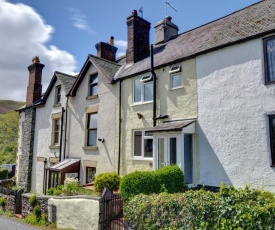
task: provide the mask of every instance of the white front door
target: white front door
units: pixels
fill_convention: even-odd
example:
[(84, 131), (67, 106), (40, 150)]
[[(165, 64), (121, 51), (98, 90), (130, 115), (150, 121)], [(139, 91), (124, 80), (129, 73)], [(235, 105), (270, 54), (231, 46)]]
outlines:
[(192, 183), (193, 179), (192, 180), (193, 174), (193, 141), (192, 134), (187, 134), (182, 133), (178, 134), (161, 135), (159, 134), (154, 136), (154, 169), (158, 169), (165, 166), (170, 165), (177, 164), (181, 168), (184, 173), (185, 177), (185, 183)]
[(181, 137), (180, 133), (175, 135), (159, 135), (155, 136), (154, 140), (155, 152), (155, 169), (161, 168), (162, 167), (168, 165), (178, 164), (181, 168), (181, 157), (182, 153), (181, 142)]

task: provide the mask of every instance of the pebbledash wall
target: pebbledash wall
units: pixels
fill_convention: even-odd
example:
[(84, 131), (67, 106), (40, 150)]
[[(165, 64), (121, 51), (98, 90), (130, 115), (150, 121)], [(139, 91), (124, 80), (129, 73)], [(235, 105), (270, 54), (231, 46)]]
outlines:
[(196, 58), (197, 68), (198, 106), (200, 162), (200, 183), (206, 185), (219, 186), (221, 182), (238, 187), (247, 184), (258, 187), (263, 187), (274, 192), (275, 190), (275, 173), (274, 168), (270, 167), (271, 163), (269, 136), (268, 114), (275, 114), (275, 89), (274, 85), (265, 85), (263, 62), (263, 43), (262, 39), (257, 39), (215, 51)]
[[(96, 173), (117, 171), (114, 160), (115, 136), (116, 129), (115, 124), (116, 119), (115, 114), (116, 101), (115, 92), (115, 85), (110, 84), (105, 76), (92, 65), (91, 65), (76, 92), (76, 96), (69, 98), (67, 137), (66, 157), (71, 158), (81, 158), (80, 175), (81, 184), (85, 184), (86, 177), (85, 173), (86, 171), (86, 167), (96, 167)], [(88, 113), (98, 113), (97, 128), (97, 138), (104, 138), (104, 142), (97, 141), (97, 146), (86, 146), (87, 134), (87, 123)], [(86, 99), (88, 95), (89, 83), (90, 74), (98, 73), (98, 96), (94, 98)]]
[[(157, 116), (168, 114), (169, 116), (168, 120), (195, 119), (197, 118), (197, 102), (196, 63), (194, 58), (186, 61), (177, 63), (177, 64), (181, 64), (182, 74), (182, 79), (183, 87), (171, 90), (170, 87), (170, 75), (169, 71), (172, 66), (168, 66), (155, 70), (157, 78)], [(143, 74), (132, 78), (126, 79), (122, 81), (122, 139), (121, 174), (124, 175), (137, 170), (152, 170), (153, 159), (133, 159), (133, 149), (134, 145), (133, 140), (133, 130), (145, 130), (153, 127), (153, 102), (138, 104), (133, 103), (133, 80), (147, 75)], [(194, 135), (193, 164), (194, 171), (193, 174), (194, 183), (198, 182), (199, 172), (199, 154), (197, 133)], [(137, 118), (137, 113), (141, 113), (143, 115), (142, 119)], [(165, 120), (160, 120), (157, 122), (161, 123)], [(118, 86), (116, 90), (120, 90)], [(117, 109), (117, 117), (119, 112)]]
[[(49, 167), (50, 165), (59, 161), (59, 145), (54, 146), (52, 143), (53, 123), (52, 115), (61, 114), (62, 107), (66, 107), (66, 98), (64, 90), (61, 85), (61, 101), (60, 106), (55, 106), (55, 97), (56, 93), (55, 91), (56, 87), (62, 83), (57, 79), (55, 84), (52, 89), (47, 99), (47, 103), (42, 106), (36, 108), (36, 114), (39, 119), (36, 119), (35, 130), (34, 144), (33, 157), (32, 180), (32, 184), (31, 191), (35, 191), (38, 193), (43, 194), (43, 186), (44, 170), (44, 166)], [(44, 165), (44, 159), (48, 160), (47, 161), (46, 165)], [(63, 132), (63, 144), (65, 138)], [(64, 115), (64, 125), (66, 123)]]

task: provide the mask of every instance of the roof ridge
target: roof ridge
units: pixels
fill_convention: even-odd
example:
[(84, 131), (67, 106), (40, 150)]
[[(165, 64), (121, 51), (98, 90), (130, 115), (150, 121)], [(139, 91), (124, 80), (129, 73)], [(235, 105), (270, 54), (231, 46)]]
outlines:
[[(201, 25), (191, 29), (183, 32), (175, 36), (173, 36), (174, 38), (193, 31), (197, 29), (201, 28), (207, 25), (211, 24), (220, 20), (228, 17), (239, 12), (244, 10), (253, 6), (261, 3), (267, 0), (258, 0), (260, 1), (255, 3), (238, 10), (235, 11), (229, 14), (222, 17), (216, 19), (207, 23)], [(166, 42), (167, 44), (170, 40)], [(166, 43), (161, 43), (164, 44)]]
[(87, 55), (92, 58), (95, 58), (105, 62), (107, 62), (114, 65), (121, 66), (123, 66), (117, 63), (113, 62), (110, 61), (99, 57), (91, 54)]
[(55, 71), (54, 74), (60, 74), (70, 77), (75, 78), (77, 77), (66, 73), (64, 73), (59, 71)]

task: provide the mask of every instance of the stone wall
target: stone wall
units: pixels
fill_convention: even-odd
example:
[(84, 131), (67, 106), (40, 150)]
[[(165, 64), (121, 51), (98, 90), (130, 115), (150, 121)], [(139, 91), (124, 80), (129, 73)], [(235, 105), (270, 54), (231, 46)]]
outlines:
[[(27, 193), (22, 195), (22, 215), (24, 218), (29, 214), (33, 212), (33, 208), (35, 208), (31, 205), (29, 200), (32, 195), (34, 195), (35, 194)], [(41, 195), (43, 196), (36, 196), (37, 201), (36, 205), (39, 205), (41, 209), (42, 214), (45, 213), (47, 218), (48, 218), (48, 199), (52, 197), (48, 196), (45, 196)]]
[(2, 187), (0, 187), (0, 197), (4, 197), (5, 198), (7, 202), (5, 208), (5, 210), (10, 211), (8, 212), (14, 213), (15, 211), (16, 195), (16, 191), (14, 191), (8, 188)]
[(29, 107), (24, 110), (25, 114), (25, 119), (23, 123), (22, 124), (22, 155), (19, 163), (20, 171), (18, 183), (19, 188), (20, 187), (26, 191), (30, 191), (31, 189), (31, 175), (32, 169), (33, 153), (34, 133), (35, 127), (36, 109), (32, 107)]

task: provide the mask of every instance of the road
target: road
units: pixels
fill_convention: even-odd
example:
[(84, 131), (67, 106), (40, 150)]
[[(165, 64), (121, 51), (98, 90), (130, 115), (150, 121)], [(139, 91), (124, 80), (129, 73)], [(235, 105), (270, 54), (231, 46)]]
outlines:
[(11, 218), (0, 216), (0, 229), (3, 230), (37, 230), (38, 228), (32, 226), (21, 222), (20, 221), (15, 219), (16, 218)]

